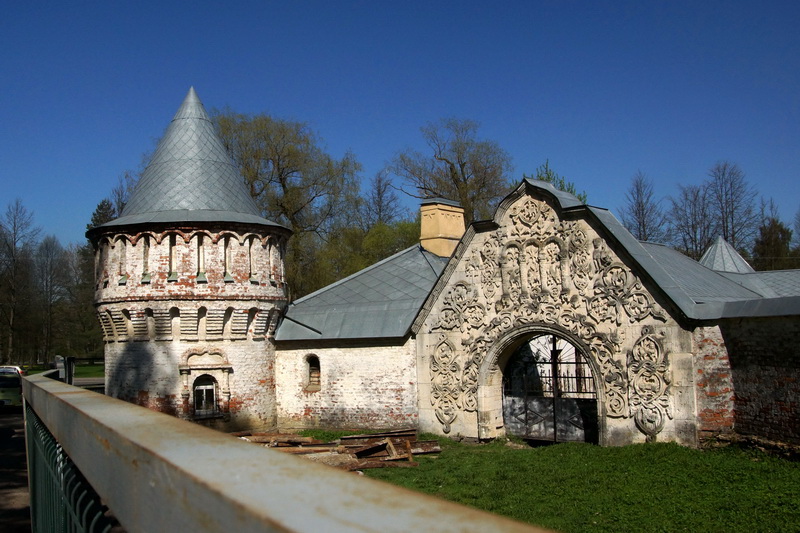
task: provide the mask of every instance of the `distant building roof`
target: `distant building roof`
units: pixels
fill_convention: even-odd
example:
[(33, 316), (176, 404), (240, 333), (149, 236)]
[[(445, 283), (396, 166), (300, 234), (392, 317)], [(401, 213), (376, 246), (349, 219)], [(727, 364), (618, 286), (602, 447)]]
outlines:
[(182, 104), (169, 125), (156, 150), (119, 218), (100, 227), (155, 223), (213, 222), (237, 222), (249, 224), (275, 226), (279, 225), (262, 217), (258, 208), (248, 192), (241, 175), (227, 153), (194, 89), (190, 88)]
[(713, 270), (723, 272), (746, 273), (756, 272), (727, 241), (720, 235), (713, 245), (708, 248), (700, 259), (699, 263)]
[(341, 339), (398, 338), (406, 336), (420, 308), (447, 263), (447, 259), (432, 254), (415, 245), (344, 279), (300, 299), (290, 305), (275, 337), (277, 341)]

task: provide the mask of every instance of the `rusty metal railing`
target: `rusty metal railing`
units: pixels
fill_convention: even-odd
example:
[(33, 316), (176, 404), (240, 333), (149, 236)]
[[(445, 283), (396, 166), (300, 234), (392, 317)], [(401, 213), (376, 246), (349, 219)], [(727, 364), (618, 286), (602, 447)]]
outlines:
[[(450, 531), (454, 532), (517, 531), (540, 531), (523, 524), (269, 450), (192, 423), (39, 376), (24, 379), (23, 390), (26, 403), (75, 468), (127, 532), (184, 531), (202, 532), (327, 531)], [(31, 481), (32, 494), (39, 490), (35, 476)]]

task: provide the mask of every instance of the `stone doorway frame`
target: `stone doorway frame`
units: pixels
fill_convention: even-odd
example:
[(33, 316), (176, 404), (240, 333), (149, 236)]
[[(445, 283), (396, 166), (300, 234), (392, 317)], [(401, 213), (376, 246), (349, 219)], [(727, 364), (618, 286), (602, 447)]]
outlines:
[(598, 444), (603, 445), (605, 441), (606, 429), (606, 410), (605, 391), (602, 385), (602, 374), (593, 353), (583, 341), (567, 330), (557, 325), (540, 323), (535, 323), (513, 328), (497, 339), (489, 349), (481, 365), (478, 378), (477, 402), (478, 420), (478, 434), (480, 439), (488, 439), (506, 436), (502, 402), (504, 373), (507, 362), (520, 346), (535, 336), (544, 335), (554, 335), (563, 339), (571, 344), (579, 351), (590, 367), (595, 385), (598, 417)]

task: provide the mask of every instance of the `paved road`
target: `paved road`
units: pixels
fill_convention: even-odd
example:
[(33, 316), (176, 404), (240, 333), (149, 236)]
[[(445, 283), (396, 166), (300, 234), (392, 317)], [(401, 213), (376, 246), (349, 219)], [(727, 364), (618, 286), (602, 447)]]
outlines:
[(7, 533), (30, 532), (31, 529), (27, 475), (23, 417), (21, 408), (0, 407), (0, 529)]

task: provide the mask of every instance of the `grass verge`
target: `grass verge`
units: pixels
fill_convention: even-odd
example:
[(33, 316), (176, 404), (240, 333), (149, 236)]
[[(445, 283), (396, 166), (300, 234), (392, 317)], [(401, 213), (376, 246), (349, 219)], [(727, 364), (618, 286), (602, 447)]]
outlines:
[(760, 452), (743, 450), (733, 447), (709, 451), (689, 449), (673, 444), (647, 444), (608, 448), (584, 444), (564, 444), (535, 448), (514, 449), (500, 442), (474, 446), (439, 438), (443, 451), (439, 457), (419, 456), (420, 467), (410, 469), (378, 469), (365, 471), (368, 476), (522, 521), (561, 531), (637, 531), (800, 531), (800, 464), (773, 457)]

